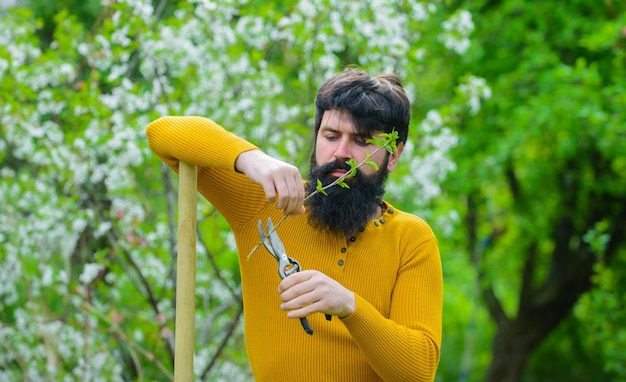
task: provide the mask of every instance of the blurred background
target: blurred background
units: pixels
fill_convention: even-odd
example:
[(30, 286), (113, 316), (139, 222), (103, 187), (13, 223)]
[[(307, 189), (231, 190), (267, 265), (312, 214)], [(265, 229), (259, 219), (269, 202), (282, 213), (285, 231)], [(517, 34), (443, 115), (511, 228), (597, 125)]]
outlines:
[[(311, 146), (315, 92), (327, 77), (349, 65), (374, 73), (392, 72), (401, 76), (414, 107), (409, 142), (388, 186), (386, 200), (429, 221), (439, 240), (445, 281), (444, 334), (437, 381), (626, 381), (626, 30), (626, 5), (624, 0), (475, 0), (471, 1), (217, 0), (2, 0), (0, 16), (0, 381), (172, 381), (175, 282), (177, 177), (148, 150), (144, 127), (161, 115), (204, 115), (306, 172)], [(195, 372), (197, 381), (252, 381), (245, 351), (237, 255), (229, 227), (207, 201), (199, 201)], [(261, 251), (250, 258), (252, 262), (274, 261)]]

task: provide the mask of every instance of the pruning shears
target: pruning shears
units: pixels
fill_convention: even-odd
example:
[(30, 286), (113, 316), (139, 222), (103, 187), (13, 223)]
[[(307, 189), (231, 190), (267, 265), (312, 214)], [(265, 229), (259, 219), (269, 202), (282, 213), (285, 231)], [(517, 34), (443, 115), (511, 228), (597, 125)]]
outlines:
[[(277, 233), (271, 218), (268, 218), (267, 229), (267, 235), (264, 230), (262, 220), (258, 221), (259, 234), (264, 245), (269, 252), (278, 262), (278, 273), (281, 279), (297, 272), (301, 271), (301, 267), (298, 261), (290, 257), (288, 257), (284, 246)], [(307, 334), (312, 335), (313, 331), (310, 326), (306, 317), (302, 317), (300, 320), (302, 326)]]

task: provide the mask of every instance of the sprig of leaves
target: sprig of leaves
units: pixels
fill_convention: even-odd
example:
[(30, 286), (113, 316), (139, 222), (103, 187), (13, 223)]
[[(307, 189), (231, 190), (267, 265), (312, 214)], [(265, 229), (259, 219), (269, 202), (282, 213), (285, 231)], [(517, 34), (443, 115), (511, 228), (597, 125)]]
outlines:
[(331, 183), (325, 186), (324, 187), (319, 179), (317, 181), (316, 191), (307, 196), (305, 201), (317, 193), (320, 193), (326, 196), (328, 196), (325, 190), (338, 184), (340, 187), (350, 189), (349, 185), (344, 180), (355, 176), (358, 168), (364, 165), (372, 167), (377, 172), (379, 169), (378, 165), (370, 158), (380, 150), (384, 149), (391, 154), (397, 150), (397, 146), (398, 132), (395, 130), (389, 133), (383, 133), (378, 136), (367, 140), (366, 143), (370, 144), (374, 144), (379, 147), (371, 153), (367, 153), (365, 159), (358, 164), (353, 158), (345, 162), (350, 166), (350, 170)]
[[(304, 199), (305, 202), (320, 192), (323, 196), (328, 196), (326, 190), (334, 186), (339, 186), (347, 189), (351, 188), (344, 180), (356, 176), (357, 170), (360, 166), (367, 165), (371, 167), (377, 172), (380, 167), (370, 158), (382, 149), (386, 150), (389, 154), (393, 154), (397, 149), (397, 141), (399, 137), (397, 130), (393, 129), (390, 133), (381, 133), (379, 136), (368, 139), (366, 143), (378, 146), (372, 153), (367, 153), (365, 159), (358, 163), (352, 158), (345, 162), (350, 166), (350, 170), (332, 182), (325, 186), (317, 179), (316, 189)], [(287, 216), (283, 216), (275, 225), (274, 229), (266, 234), (269, 235), (277, 230), (280, 225), (286, 220)], [(248, 261), (251, 256), (262, 244), (262, 240), (259, 241), (247, 256)]]

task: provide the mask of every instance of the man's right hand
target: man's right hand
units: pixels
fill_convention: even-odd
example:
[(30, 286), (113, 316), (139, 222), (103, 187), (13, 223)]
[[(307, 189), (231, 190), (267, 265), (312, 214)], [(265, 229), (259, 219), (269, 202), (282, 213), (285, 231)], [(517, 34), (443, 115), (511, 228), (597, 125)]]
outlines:
[(305, 192), (302, 177), (297, 167), (274, 158), (266, 154), (259, 150), (252, 150), (241, 153), (238, 157), (235, 163), (236, 170), (245, 174), (249, 179), (263, 187), (268, 202), (276, 201), (275, 206), (278, 209), (282, 209), (285, 215), (298, 215), (303, 214), (305, 210), (304, 203)]

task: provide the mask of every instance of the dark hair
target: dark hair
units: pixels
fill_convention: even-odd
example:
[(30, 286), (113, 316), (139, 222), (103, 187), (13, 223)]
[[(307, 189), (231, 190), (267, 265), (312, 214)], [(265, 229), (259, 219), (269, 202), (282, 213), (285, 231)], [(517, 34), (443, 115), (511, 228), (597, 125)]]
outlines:
[(400, 80), (396, 75), (388, 74), (373, 76), (362, 70), (352, 68), (348, 68), (332, 77), (321, 86), (315, 101), (316, 108), (315, 121), (315, 137), (320, 129), (323, 115), (326, 110), (336, 110), (349, 112), (359, 133), (364, 134), (371, 134), (376, 131), (388, 133), (395, 129), (398, 133), (400, 142), (406, 142), (410, 118), (410, 104)]

